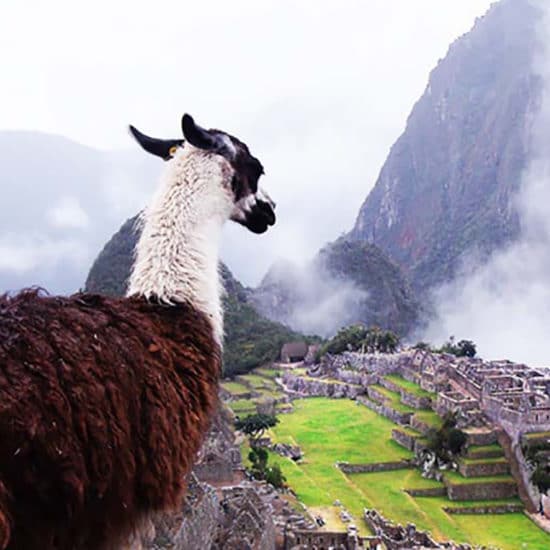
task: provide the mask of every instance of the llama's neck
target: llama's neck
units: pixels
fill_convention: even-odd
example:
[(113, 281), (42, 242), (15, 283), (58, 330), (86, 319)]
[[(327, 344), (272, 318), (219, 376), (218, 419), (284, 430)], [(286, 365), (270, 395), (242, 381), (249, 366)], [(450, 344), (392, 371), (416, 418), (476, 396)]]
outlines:
[(128, 288), (128, 295), (140, 295), (169, 305), (186, 302), (206, 315), (212, 324), (215, 337), (220, 345), (223, 335), (223, 317), (221, 303), (222, 287), (218, 268), (219, 258), (219, 241), (223, 223), (228, 219), (232, 204), (223, 182), (231, 177), (229, 165), (221, 158), (208, 155), (187, 145), (168, 165), (159, 189), (152, 202), (142, 217), (143, 228), (136, 250), (136, 257)]

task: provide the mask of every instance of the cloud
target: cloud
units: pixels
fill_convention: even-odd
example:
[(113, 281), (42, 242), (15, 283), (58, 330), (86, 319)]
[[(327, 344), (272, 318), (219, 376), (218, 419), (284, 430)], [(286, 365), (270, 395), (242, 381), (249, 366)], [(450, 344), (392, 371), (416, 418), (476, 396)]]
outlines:
[(508, 358), (540, 366), (550, 366), (550, 157), (547, 152), (550, 134), (550, 9), (547, 4), (539, 3), (545, 10), (545, 16), (539, 26), (540, 42), (545, 48), (534, 62), (533, 71), (543, 79), (542, 101), (533, 126), (530, 158), (515, 205), (520, 216), (521, 234), (518, 240), (504, 249), (495, 253), (486, 263), (480, 265), (476, 262), (475, 251), (464, 262), (462, 274), (455, 280), (434, 292), (437, 314), (422, 337), (438, 344), (450, 336), (473, 339), (482, 355), (489, 358)]
[[(312, 257), (321, 246), (352, 226), (355, 216), (375, 180), (391, 146), (404, 127), (408, 113), (426, 85), (428, 73), (456, 37), (471, 27), (474, 17), (483, 13), (492, 0), (462, 0), (458, 2), (423, 0), (313, 2), (236, 0), (170, 1), (161, 9), (151, 3), (96, 1), (83, 7), (68, 0), (3, 2), (0, 20), (0, 63), (4, 80), (0, 92), (0, 120), (3, 127), (32, 129), (61, 134), (104, 151), (118, 146), (138, 151), (126, 132), (128, 122), (159, 138), (181, 136), (180, 117), (184, 111), (191, 112), (199, 123), (224, 129), (247, 142), (266, 168), (265, 186), (277, 202), (278, 224), (264, 236), (249, 235), (239, 227), (228, 227), (224, 237), (224, 258), (240, 280), (254, 286), (278, 256), (298, 260)], [(65, 189), (51, 190), (55, 200), (66, 195), (76, 197), (90, 218), (86, 231), (104, 240), (124, 219), (143, 207), (161, 169), (159, 161), (145, 174), (131, 168), (138, 162), (118, 159), (109, 164), (103, 178), (89, 181), (98, 172), (88, 169), (78, 178), (72, 178)], [(62, 178), (69, 165), (87, 161), (79, 155), (60, 159), (53, 150), (50, 159), (58, 167), (56, 178)], [(4, 195), (21, 193), (18, 180), (6, 178), (1, 167), (0, 190)], [(0, 233), (14, 227), (6, 222)], [(23, 142), (21, 149), (28, 158), (28, 150)]]
[[(20, 274), (39, 268), (46, 270), (52, 267), (62, 264), (68, 268), (77, 265), (87, 264), (90, 259), (88, 250), (81, 241), (69, 238), (55, 239), (46, 238), (36, 235), (18, 236), (12, 235), (2, 235), (0, 239), (0, 273), (4, 272)], [(34, 284), (40, 284), (39, 280)]]
[(50, 225), (55, 228), (64, 229), (80, 229), (85, 228), (90, 224), (89, 216), (79, 203), (78, 199), (74, 197), (65, 197), (60, 199), (56, 205), (47, 211), (46, 217)]

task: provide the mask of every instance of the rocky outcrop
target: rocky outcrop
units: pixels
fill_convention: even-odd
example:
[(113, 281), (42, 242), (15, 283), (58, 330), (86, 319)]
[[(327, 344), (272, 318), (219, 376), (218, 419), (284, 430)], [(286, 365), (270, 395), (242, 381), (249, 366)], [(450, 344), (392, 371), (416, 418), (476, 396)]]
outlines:
[[(254, 485), (243, 484), (239, 486), (223, 488), (220, 503), (222, 512), (215, 540), (209, 548), (213, 550), (224, 550), (228, 548), (238, 548), (258, 550), (273, 550), (275, 546), (275, 529), (272, 517), (272, 510), (260, 497)], [(196, 545), (186, 548), (202, 548)]]
[(420, 293), (452, 277), (464, 254), (473, 249), (483, 258), (519, 235), (519, 222), (513, 200), (522, 180), (522, 173), (526, 165), (532, 119), (540, 100), (541, 83), (533, 73), (533, 61), (537, 51), (536, 26), (541, 14), (530, 0), (502, 0), (493, 4), (486, 16), (477, 20), (473, 29), (453, 43), (446, 56), (431, 73), (427, 88), (410, 115), (404, 132), (393, 146), (375, 185), (362, 206), (349, 239), (378, 245), (400, 266)]

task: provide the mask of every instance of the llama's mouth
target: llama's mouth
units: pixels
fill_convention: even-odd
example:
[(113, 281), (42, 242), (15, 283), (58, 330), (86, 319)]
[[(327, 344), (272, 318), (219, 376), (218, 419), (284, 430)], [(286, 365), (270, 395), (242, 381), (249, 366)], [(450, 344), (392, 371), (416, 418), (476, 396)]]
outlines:
[(266, 232), (269, 227), (274, 225), (276, 221), (276, 217), (272, 205), (268, 202), (260, 200), (256, 200), (255, 204), (245, 213), (243, 217), (239, 217), (236, 221), (254, 233), (259, 234)]

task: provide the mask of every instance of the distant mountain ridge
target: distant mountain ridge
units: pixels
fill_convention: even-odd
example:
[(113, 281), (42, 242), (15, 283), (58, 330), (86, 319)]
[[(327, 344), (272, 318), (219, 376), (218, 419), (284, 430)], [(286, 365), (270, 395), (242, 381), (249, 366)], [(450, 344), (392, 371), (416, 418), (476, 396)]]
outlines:
[(502, 0), (492, 6), (486, 15), (478, 20), (472, 30), (452, 44), (447, 55), (431, 73), (428, 86), (409, 117), (405, 131), (393, 146), (376, 184), (361, 207), (355, 225), (348, 238), (355, 241), (374, 243), (384, 250), (403, 270), (420, 293), (452, 278), (466, 253), (473, 249), (483, 258), (517, 237), (520, 229), (514, 199), (520, 185), (529, 149), (530, 126), (540, 101), (541, 83), (531, 68), (537, 50), (536, 27), (541, 12), (527, 0)]

